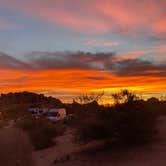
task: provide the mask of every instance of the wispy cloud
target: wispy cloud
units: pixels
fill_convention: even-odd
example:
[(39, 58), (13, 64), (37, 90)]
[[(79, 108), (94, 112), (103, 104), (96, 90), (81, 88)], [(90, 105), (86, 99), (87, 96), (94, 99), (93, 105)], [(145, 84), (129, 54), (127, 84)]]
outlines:
[(118, 62), (117, 68), (116, 69), (118, 70), (115, 70), (116, 74), (122, 76), (153, 76), (162, 77), (166, 77), (166, 65), (164, 64), (160, 65), (156, 65), (148, 61), (142, 61), (138, 59), (132, 59), (134, 60), (129, 59), (127, 60), (125, 60)]
[(16, 58), (1, 52), (0, 53), (0, 69), (19, 69), (17, 70), (21, 69), (25, 69), (30, 67), (27, 63), (23, 62), (20, 60)]
[(91, 40), (86, 40), (84, 43), (85, 45), (92, 46), (107, 47), (117, 46), (121, 44), (120, 43), (116, 41), (101, 40), (93, 39), (89, 39)]
[(14, 25), (14, 24), (9, 22), (8, 20), (7, 22), (4, 18), (0, 17), (0, 30), (12, 29), (16, 27), (16, 25)]
[(166, 33), (166, 10), (165, 12), (166, 1), (164, 0), (157, 1), (155, 0), (142, 1), (132, 0), (96, 0), (91, 1), (83, 0), (85, 1), (80, 0), (74, 1), (76, 0), (60, 0), (49, 1), (41, 0), (21, 0), (23, 1), (15, 0), (12, 1), (8, 0), (0, 0), (0, 4), (12, 10), (23, 13), (23, 14), (40, 19), (53, 24), (59, 24), (65, 27), (71, 28), (77, 30), (87, 32), (103, 33), (111, 31), (126, 34), (131, 34), (134, 32), (150, 32), (154, 34)]
[[(56, 70), (54, 71), (63, 70), (90, 70), (105, 71), (108, 73), (121, 76), (150, 76), (165, 77), (166, 75), (166, 66), (163, 62), (163, 64), (158, 64), (150, 61), (137, 59), (138, 58), (132, 58), (128, 57), (128, 59), (119, 58), (115, 53), (97, 53), (75, 52), (77, 53), (71, 52), (57, 52), (53, 53), (45, 52), (37, 52), (29, 54), (28, 59), (24, 61), (24, 62), (13, 57), (12, 56), (1, 53), (0, 58), (0, 68), (3, 69), (13, 69), (18, 70), (35, 71)], [(102, 77), (96, 77), (92, 78), (92, 76), (88, 77), (86, 75), (86, 78), (90, 79), (96, 79), (94, 80), (102, 79)]]
[[(58, 97), (59, 96), (65, 100), (71, 100), (72, 96), (74, 96), (86, 90), (87, 92), (94, 91), (113, 91), (124, 88), (141, 92), (148, 93), (160, 93), (165, 91), (166, 85), (166, 64), (156, 64), (149, 61), (142, 60), (138, 59), (123, 59), (116, 61), (113, 60), (117, 57), (115, 53), (110, 53), (106, 54), (102, 53), (95, 54), (82, 52), (70, 53), (72, 52), (57, 52), (53, 53), (45, 52), (37, 52), (29, 54), (29, 59), (22, 61), (11, 56), (6, 54), (1, 53), (0, 58), (0, 73), (1, 77), (0, 82), (0, 89), (1, 93), (4, 93), (14, 91), (31, 91), (40, 92)], [(70, 91), (72, 93), (67, 93)]]

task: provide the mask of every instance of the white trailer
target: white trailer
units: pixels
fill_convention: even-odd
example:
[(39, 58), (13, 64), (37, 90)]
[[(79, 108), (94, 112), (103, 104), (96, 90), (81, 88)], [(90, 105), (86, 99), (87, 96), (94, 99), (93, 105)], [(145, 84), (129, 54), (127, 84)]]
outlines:
[(51, 108), (53, 109), (49, 109), (47, 118), (52, 121), (56, 121), (63, 120), (66, 116), (66, 109), (64, 108)]

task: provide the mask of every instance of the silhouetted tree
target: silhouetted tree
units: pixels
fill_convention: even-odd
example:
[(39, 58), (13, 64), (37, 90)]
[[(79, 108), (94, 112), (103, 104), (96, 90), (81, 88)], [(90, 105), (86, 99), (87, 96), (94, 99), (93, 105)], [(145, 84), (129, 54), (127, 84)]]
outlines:
[(100, 92), (102, 93), (98, 93), (86, 94), (81, 95), (75, 98), (73, 101), (78, 103), (81, 104), (85, 104), (97, 102), (103, 97), (104, 93), (105, 92)]
[(156, 97), (152, 97), (148, 99), (147, 102), (149, 103), (156, 104), (154, 103), (159, 103), (159, 99), (156, 98)]
[(120, 92), (114, 93), (111, 95), (113, 99), (115, 104), (126, 103), (131, 102), (138, 99), (138, 95), (137, 97), (134, 93), (127, 90), (121, 90)]

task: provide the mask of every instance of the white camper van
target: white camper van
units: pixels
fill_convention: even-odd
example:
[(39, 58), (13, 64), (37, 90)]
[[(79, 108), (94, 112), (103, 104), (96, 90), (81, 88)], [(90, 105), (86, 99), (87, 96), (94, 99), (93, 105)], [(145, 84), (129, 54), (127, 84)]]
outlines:
[(63, 120), (66, 116), (66, 109), (62, 108), (57, 108), (59, 109), (55, 108), (51, 108), (53, 109), (49, 109), (47, 118), (52, 121), (56, 121)]

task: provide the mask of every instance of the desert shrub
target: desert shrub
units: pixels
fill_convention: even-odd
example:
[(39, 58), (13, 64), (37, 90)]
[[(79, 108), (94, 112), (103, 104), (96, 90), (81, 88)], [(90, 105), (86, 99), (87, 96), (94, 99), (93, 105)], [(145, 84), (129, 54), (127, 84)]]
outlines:
[(116, 128), (116, 137), (115, 139), (122, 143), (133, 144), (145, 143), (150, 142), (154, 138), (156, 131), (155, 127), (156, 125), (157, 120), (157, 116), (143, 104), (135, 102), (131, 103), (128, 103), (122, 104), (120, 108), (114, 108), (116, 113), (116, 118), (112, 117), (112, 120), (114, 120), (114, 124)]
[(0, 120), (0, 129), (2, 129), (4, 127), (5, 123), (5, 121), (1, 119)]
[(76, 140), (82, 143), (86, 143), (92, 140), (104, 139), (105, 138), (111, 135), (112, 132), (111, 131), (112, 129), (109, 124), (109, 121), (99, 118), (97, 115), (90, 115), (90, 116), (84, 119), (79, 121), (77, 124), (76, 136)]
[(7, 105), (3, 106), (2, 110), (3, 118), (3, 119), (10, 120), (16, 120), (22, 117), (29, 115), (28, 110), (27, 112), (28, 106), (27, 104), (14, 104), (12, 105)]
[[(96, 139), (103, 139), (108, 140), (113, 144), (119, 144), (119, 143), (124, 145), (133, 144), (147, 143), (154, 139), (155, 137), (156, 131), (155, 126), (157, 121), (157, 117), (158, 117), (154, 112), (149, 109), (145, 103), (140, 100), (136, 99), (132, 94), (126, 91), (123, 93), (121, 92), (122, 96), (119, 98), (124, 102), (116, 102), (116, 105), (112, 107), (103, 109), (96, 111), (92, 112), (94, 114), (85, 112), (82, 120), (79, 120), (79, 123), (78, 123), (76, 135), (78, 140), (82, 142), (87, 142)], [(123, 94), (125, 97), (125, 99), (123, 99)], [(117, 96), (118, 94), (117, 93), (116, 98), (118, 98)]]
[[(44, 128), (36, 128), (30, 132), (30, 137), (36, 150), (47, 148), (55, 144), (55, 143), (52, 138), (53, 136), (52, 130), (50, 133), (50, 129)], [(53, 134), (56, 135), (56, 133)]]
[(18, 126), (24, 130), (28, 132), (29, 135), (35, 149), (37, 150), (47, 148), (55, 144), (55, 141), (53, 139), (57, 136), (63, 134), (64, 130), (64, 128), (63, 124), (59, 123), (52, 123), (49, 121), (45, 119), (39, 119), (29, 118), (25, 118), (27, 119), (23, 119), (17, 122), (17, 126)]
[(25, 117), (27, 118), (23, 118), (19, 120), (18, 120), (16, 124), (18, 128), (19, 127), (22, 128), (24, 130), (28, 130), (29, 131), (33, 129), (36, 124), (35, 123), (35, 119), (34, 119), (31, 117)]

